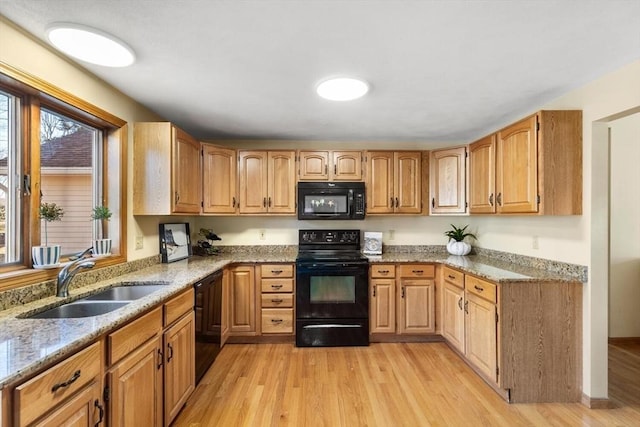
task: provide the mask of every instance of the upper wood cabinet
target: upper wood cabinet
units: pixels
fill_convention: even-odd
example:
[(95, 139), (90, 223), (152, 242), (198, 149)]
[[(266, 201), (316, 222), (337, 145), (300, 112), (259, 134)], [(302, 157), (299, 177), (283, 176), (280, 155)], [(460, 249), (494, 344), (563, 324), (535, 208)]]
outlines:
[(499, 131), (496, 140), (496, 208), (498, 213), (523, 213), (553, 215), (578, 215), (582, 213), (582, 112), (571, 111), (541, 111)]
[(380, 151), (370, 151), (367, 155), (367, 214), (390, 214), (395, 213), (418, 214), (422, 212), (422, 153), (411, 151), (404, 152)]
[(203, 203), (202, 212), (206, 214), (233, 214), (237, 213), (238, 208), (237, 165), (237, 157), (236, 150), (224, 148), (208, 144), (202, 144), (203, 156)]
[(238, 152), (239, 160), (239, 188), (240, 200), (238, 201), (240, 214), (262, 214), (266, 213), (279, 214), (295, 214), (295, 151), (250, 151), (242, 150)]
[(496, 213), (495, 188), (495, 177), (496, 169), (495, 165), (496, 151), (496, 135), (493, 134), (469, 145), (469, 213)]
[(133, 215), (199, 214), (202, 202), (201, 153), (200, 143), (185, 132), (168, 122), (146, 122), (134, 124), (133, 173)]
[(298, 180), (303, 181), (311, 180), (312, 181), (361, 181), (363, 177), (362, 164), (362, 158), (363, 156), (361, 151), (299, 151), (299, 169)]
[(438, 150), (430, 152), (430, 164), (429, 168), (430, 180), (430, 214), (459, 214), (466, 213), (466, 147), (459, 147), (448, 149)]

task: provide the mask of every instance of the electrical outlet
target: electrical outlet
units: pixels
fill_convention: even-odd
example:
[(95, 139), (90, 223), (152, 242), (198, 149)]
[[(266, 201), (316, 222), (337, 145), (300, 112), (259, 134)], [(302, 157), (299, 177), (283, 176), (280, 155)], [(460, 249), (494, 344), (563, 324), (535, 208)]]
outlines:
[(136, 250), (140, 250), (143, 249), (144, 243), (144, 237), (141, 235), (136, 235), (135, 240), (135, 248)]
[(389, 240), (394, 240), (395, 238), (395, 230), (389, 230)]
[(266, 232), (264, 229), (260, 229), (262, 230), (259, 230), (259, 239), (261, 240), (265, 240)]
[(539, 241), (538, 236), (533, 236), (532, 241), (532, 248), (537, 250), (538, 248), (539, 250)]

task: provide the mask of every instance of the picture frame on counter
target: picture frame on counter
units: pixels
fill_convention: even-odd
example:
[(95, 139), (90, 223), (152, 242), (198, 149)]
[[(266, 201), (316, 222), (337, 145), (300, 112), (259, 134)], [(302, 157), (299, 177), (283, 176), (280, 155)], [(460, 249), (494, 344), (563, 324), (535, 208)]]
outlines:
[(169, 263), (190, 257), (192, 253), (190, 238), (189, 223), (163, 223), (159, 225), (159, 238), (160, 252), (162, 259), (162, 263)]

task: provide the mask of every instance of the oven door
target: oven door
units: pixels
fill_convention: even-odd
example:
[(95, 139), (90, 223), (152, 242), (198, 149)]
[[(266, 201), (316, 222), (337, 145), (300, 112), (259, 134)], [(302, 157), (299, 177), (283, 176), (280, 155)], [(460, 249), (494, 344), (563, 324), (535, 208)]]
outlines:
[(368, 318), (369, 307), (368, 294), (368, 264), (354, 265), (339, 263), (310, 264), (298, 263), (296, 270), (296, 311), (298, 319), (341, 319)]

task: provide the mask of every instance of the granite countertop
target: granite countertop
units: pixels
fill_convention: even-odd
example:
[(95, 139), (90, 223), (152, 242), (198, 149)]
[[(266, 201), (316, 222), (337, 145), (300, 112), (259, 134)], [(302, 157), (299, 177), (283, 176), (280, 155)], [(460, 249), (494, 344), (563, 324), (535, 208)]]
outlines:
[[(278, 253), (244, 253), (226, 254), (213, 257), (196, 257), (168, 264), (159, 264), (71, 290), (70, 298), (61, 299), (54, 296), (45, 298), (26, 304), (0, 311), (0, 388), (20, 380), (70, 353), (79, 349), (112, 330), (124, 324), (150, 308), (190, 287), (200, 279), (233, 263), (295, 262), (296, 252)], [(478, 255), (462, 257), (445, 255), (444, 253), (411, 252), (389, 253), (369, 258), (374, 263), (413, 262), (432, 262), (444, 264), (495, 282), (520, 282), (545, 281), (574, 282), (585, 281), (574, 275), (549, 271), (545, 269), (520, 266), (511, 262)], [(25, 319), (21, 316), (32, 314), (92, 294), (109, 287), (123, 283), (144, 284), (159, 283), (165, 285), (162, 289), (107, 314), (77, 319)]]

